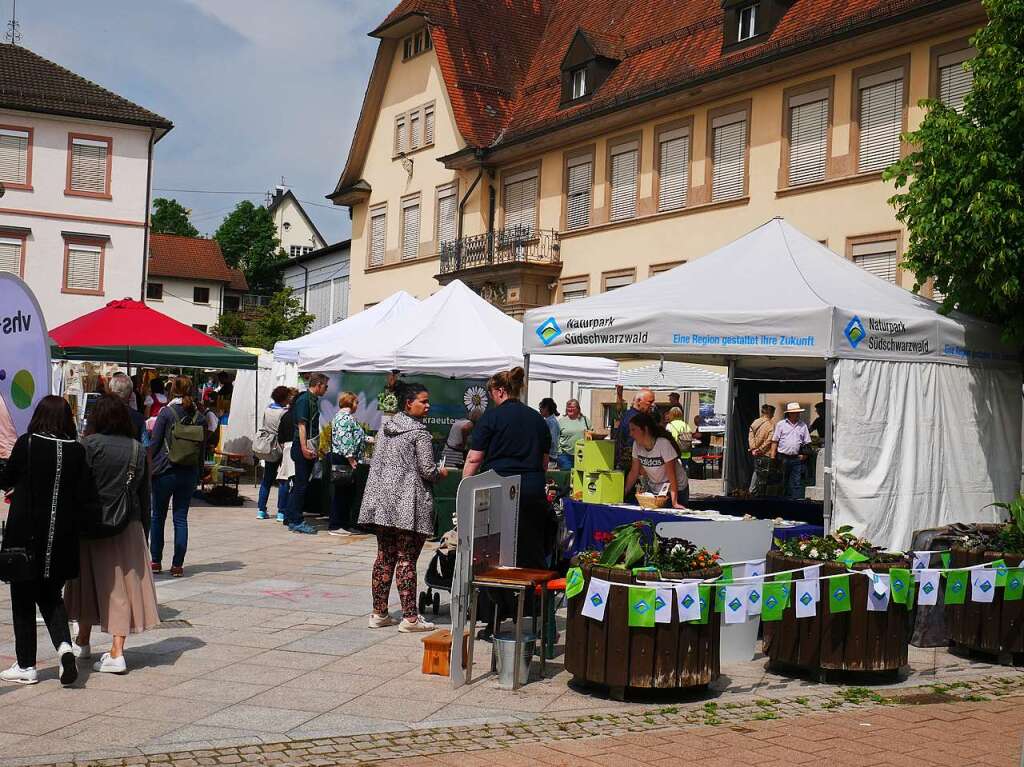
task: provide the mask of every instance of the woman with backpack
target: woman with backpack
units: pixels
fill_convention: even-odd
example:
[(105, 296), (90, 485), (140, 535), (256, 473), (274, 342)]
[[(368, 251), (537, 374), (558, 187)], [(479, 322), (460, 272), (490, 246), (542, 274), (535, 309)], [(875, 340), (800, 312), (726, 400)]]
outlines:
[(188, 541), (188, 514), (190, 501), (199, 481), (207, 435), (203, 418), (193, 399), (193, 386), (191, 378), (182, 375), (174, 378), (170, 390), (171, 400), (158, 416), (152, 432), (152, 506), (153, 512), (150, 533), (151, 571), (161, 573), (164, 542), (164, 531), (169, 504), (172, 508), (174, 535), (174, 548), (170, 573), (172, 577), (182, 577)]
[[(277, 482), (283, 456), (282, 446), (279, 438), (281, 422), (288, 410), (291, 397), (290, 388), (278, 385), (271, 393), (271, 403), (263, 412), (261, 425), (255, 436), (253, 443), (253, 452), (257, 459), (264, 461), (264, 469), (257, 501), (257, 518), (263, 520), (269, 518), (267, 507), (271, 490)], [(287, 508), (287, 477), (279, 489), (277, 503), (278, 516), (282, 519)]]
[(71, 685), (78, 676), (62, 591), (65, 581), (79, 574), (79, 533), (83, 522), (96, 509), (96, 492), (86, 460), (86, 451), (76, 440), (76, 429), (70, 407), (62, 398), (50, 395), (41, 399), (34, 412), (26, 433), (17, 439), (0, 481), (4, 489), (15, 488), (1, 548), (5, 553), (5, 572), (1, 573), (10, 583), (16, 662), (0, 674), (3, 681), (31, 684), (37, 683), (36, 659), (37, 641), (36, 610), (38, 605), (57, 654), (61, 684)]
[(118, 399), (106, 395), (95, 404), (90, 417), (91, 434), (82, 441), (99, 496), (101, 511), (92, 529), (87, 528), (80, 543), (80, 575), (66, 584), (65, 595), (69, 617), (80, 624), (73, 648), (76, 658), (91, 658), (90, 637), (94, 625), (113, 637), (111, 648), (94, 666), (96, 672), (122, 674), (128, 671), (123, 653), (125, 639), (129, 633), (139, 633), (159, 625), (160, 621), (153, 577), (147, 562), (145, 531), (150, 523), (150, 495), (146, 452), (134, 437), (134, 429), (128, 411)]

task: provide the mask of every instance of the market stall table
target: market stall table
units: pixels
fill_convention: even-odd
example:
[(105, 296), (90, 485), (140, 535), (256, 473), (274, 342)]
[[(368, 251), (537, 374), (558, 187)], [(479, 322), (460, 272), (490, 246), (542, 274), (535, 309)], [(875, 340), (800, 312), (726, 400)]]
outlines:
[[(566, 528), (573, 533), (572, 544), (567, 554), (571, 556), (585, 550), (603, 548), (595, 541), (594, 534), (600, 532), (608, 532), (621, 525), (637, 521), (649, 521), (656, 524), (662, 522), (701, 522), (716, 521), (715, 517), (686, 515), (683, 511), (649, 511), (636, 506), (592, 504), (566, 498), (564, 506)], [(797, 523), (774, 527), (774, 536), (783, 540), (808, 535), (820, 535), (824, 532), (821, 525)], [(730, 520), (722, 523), (737, 524), (741, 522)]]
[(727, 515), (740, 516), (747, 515), (760, 519), (780, 519), (793, 520), (810, 525), (821, 526), (823, 522), (823, 505), (821, 501), (805, 500), (794, 500), (783, 497), (748, 497), (714, 496), (703, 498), (691, 498), (686, 504), (688, 508), (696, 510), (714, 510)]

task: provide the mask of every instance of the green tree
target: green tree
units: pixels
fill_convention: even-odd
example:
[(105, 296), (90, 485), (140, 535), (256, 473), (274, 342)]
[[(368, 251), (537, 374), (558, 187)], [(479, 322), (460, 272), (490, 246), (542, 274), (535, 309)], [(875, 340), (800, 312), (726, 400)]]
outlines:
[(189, 237), (198, 237), (199, 233), (190, 220), (190, 211), (183, 206), (175, 199), (157, 198), (153, 200), (153, 208), (151, 220), (151, 232), (178, 235)]
[(215, 336), (238, 341), (243, 346), (260, 348), (270, 350), (277, 341), (290, 340), (306, 334), (315, 318), (304, 311), (301, 301), (291, 296), (291, 289), (285, 288), (274, 294), (268, 305), (246, 314), (230, 313), (223, 314), (213, 332)]
[(244, 200), (226, 217), (214, 235), (219, 244), (228, 265), (243, 270), (252, 291), (259, 293), (267, 293), (279, 290), (281, 285), (281, 275), (278, 267), (283, 258), (279, 250), (279, 243), (271, 214), (265, 207), (255, 205), (250, 201)]
[(979, 54), (966, 65), (973, 72), (973, 85), (961, 113), (932, 100), (921, 102), (929, 111), (919, 128), (906, 137), (917, 149), (887, 170), (884, 178), (895, 181), (898, 192), (890, 201), (910, 233), (905, 262), (922, 280), (934, 275), (936, 287), (945, 294), (943, 312), (954, 307), (1002, 325), (1006, 341), (1024, 343), (1024, 102), (1024, 0), (982, 0), (990, 20), (971, 40)]

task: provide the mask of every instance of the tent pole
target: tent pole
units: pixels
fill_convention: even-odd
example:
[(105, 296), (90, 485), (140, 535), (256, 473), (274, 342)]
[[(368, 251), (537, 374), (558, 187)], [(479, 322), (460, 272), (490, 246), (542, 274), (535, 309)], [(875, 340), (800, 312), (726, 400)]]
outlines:
[(730, 430), (734, 416), (733, 412), (735, 363), (735, 359), (730, 359), (728, 364), (727, 401), (727, 407), (722, 464), (723, 491), (726, 496), (731, 491), (730, 484), (731, 478), (729, 468), (731, 451), (733, 447), (730, 443)]
[(826, 363), (825, 418), (825, 433), (822, 454), (820, 458), (824, 460), (823, 480), (824, 484), (823, 493), (823, 522), (825, 535), (829, 534), (832, 529), (832, 509), (833, 505), (832, 490), (833, 464), (833, 441), (834, 435), (833, 424), (835, 416), (836, 392), (834, 381), (835, 359), (828, 359)]
[(522, 395), (522, 401), (528, 404), (528, 394), (530, 379), (530, 354), (526, 353), (524, 356), (524, 372), (525, 374)]

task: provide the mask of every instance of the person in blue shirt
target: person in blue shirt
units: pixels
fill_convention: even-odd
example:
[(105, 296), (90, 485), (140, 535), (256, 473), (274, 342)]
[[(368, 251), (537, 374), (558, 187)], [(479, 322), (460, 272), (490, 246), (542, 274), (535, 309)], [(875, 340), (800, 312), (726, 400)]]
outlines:
[(616, 466), (625, 471), (629, 471), (632, 467), (632, 449), (634, 440), (629, 431), (629, 423), (637, 413), (650, 413), (655, 416), (655, 394), (651, 389), (643, 388), (638, 391), (633, 400), (632, 406), (622, 415), (616, 434)]

